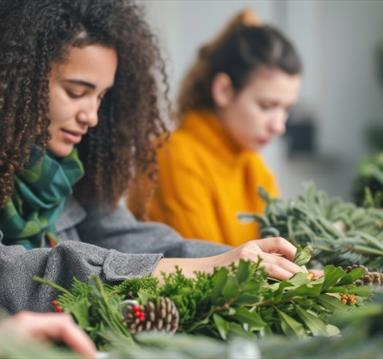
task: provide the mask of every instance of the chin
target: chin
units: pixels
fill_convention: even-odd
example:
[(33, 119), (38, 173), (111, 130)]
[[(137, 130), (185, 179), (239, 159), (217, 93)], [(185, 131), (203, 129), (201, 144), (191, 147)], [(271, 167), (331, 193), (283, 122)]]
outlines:
[(62, 158), (68, 156), (72, 151), (74, 147), (73, 145), (71, 146), (67, 146), (69, 145), (63, 146), (48, 146), (48, 149), (50, 153), (59, 158)]

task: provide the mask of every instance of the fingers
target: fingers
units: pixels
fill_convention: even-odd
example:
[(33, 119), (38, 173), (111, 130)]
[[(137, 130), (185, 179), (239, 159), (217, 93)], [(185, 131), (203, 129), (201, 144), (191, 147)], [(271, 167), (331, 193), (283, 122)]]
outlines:
[(271, 277), (281, 280), (286, 280), (290, 278), (290, 277), (294, 274), (274, 264), (270, 263), (264, 263), (263, 265), (266, 271)]
[[(288, 278), (290, 278), (293, 274), (304, 271), (301, 267), (290, 261), (285, 258), (271, 254), (264, 253), (264, 254), (260, 255), (264, 262), (264, 265), (267, 271), (267, 265), (270, 266), (277, 267), (281, 269), (285, 272), (288, 272), (289, 274)], [(271, 274), (268, 270), (268, 272), (271, 276), (280, 279), (279, 277), (275, 277), (272, 273), (276, 272), (273, 269)]]
[[(85, 356), (89, 358), (94, 358), (96, 355), (96, 349), (93, 343), (85, 333), (70, 319), (65, 321), (61, 321), (58, 325), (58, 338), (65, 342), (72, 349), (80, 354)], [(57, 324), (59, 320), (62, 318), (56, 318)]]
[(93, 343), (90, 339), (74, 322), (68, 314), (39, 313), (25, 312), (20, 312), (8, 320), (10, 328), (22, 335), (37, 339), (50, 339), (61, 340), (78, 353), (89, 358), (96, 358), (96, 349)]
[(275, 237), (271, 238), (267, 238), (259, 240), (256, 241), (256, 243), (262, 250), (263, 251), (269, 253), (277, 253), (282, 255), (292, 261), (294, 258), (297, 250), (295, 246), (285, 239), (281, 237)]
[[(282, 238), (270, 238), (263, 240), (251, 241), (239, 248), (240, 252), (240, 258), (256, 261), (261, 257), (262, 265), (270, 276), (279, 279), (287, 279), (297, 272), (302, 272), (303, 269), (288, 259), (281, 256), (279, 253), (288, 253), (289, 256), (293, 258), (295, 251), (295, 247)], [(280, 249), (277, 245), (279, 244), (282, 248), (284, 245), (287, 249)], [(270, 249), (271, 253), (267, 253)]]

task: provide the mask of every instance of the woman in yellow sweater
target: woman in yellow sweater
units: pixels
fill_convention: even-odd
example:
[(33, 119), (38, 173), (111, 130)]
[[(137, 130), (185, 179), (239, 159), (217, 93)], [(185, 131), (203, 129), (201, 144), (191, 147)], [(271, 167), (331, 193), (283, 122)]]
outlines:
[(238, 212), (262, 212), (265, 206), (257, 192), (261, 185), (273, 196), (278, 196), (276, 181), (258, 153), (261, 148), (284, 132), (289, 108), (296, 102), (301, 84), (301, 65), (298, 55), (289, 41), (275, 28), (259, 24), (253, 13), (247, 10), (237, 15), (219, 36), (201, 49), (198, 57), (184, 80), (178, 103), (180, 126), (172, 135), (169, 141), (159, 153), (159, 167), (158, 184), (148, 208), (149, 219), (169, 224), (187, 238), (198, 238), (231, 245), (237, 245), (259, 237), (257, 225), (240, 223), (237, 217)]

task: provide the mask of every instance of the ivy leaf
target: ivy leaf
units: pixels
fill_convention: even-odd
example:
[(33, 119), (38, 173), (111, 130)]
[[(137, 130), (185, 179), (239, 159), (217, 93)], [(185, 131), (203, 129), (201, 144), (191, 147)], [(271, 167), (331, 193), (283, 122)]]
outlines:
[(213, 320), (216, 327), (222, 339), (225, 340), (227, 339), (227, 335), (230, 328), (230, 323), (228, 322), (220, 316), (218, 314), (214, 313), (213, 316)]
[(300, 338), (302, 338), (306, 336), (305, 331), (303, 325), (287, 314), (282, 311), (278, 309), (276, 309), (277, 312), (281, 320), (281, 327), (284, 333), (288, 336), (294, 336)]

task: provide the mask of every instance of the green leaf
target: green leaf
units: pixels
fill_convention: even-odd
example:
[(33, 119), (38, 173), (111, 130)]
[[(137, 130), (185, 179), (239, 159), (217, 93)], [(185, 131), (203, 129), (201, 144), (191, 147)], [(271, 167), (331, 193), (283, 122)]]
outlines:
[(216, 327), (222, 339), (225, 340), (227, 339), (227, 335), (230, 328), (230, 323), (228, 322), (220, 316), (218, 314), (214, 313), (213, 316), (213, 320)]
[(229, 332), (230, 335), (244, 337), (244, 338), (255, 339), (255, 335), (251, 332), (247, 331), (244, 330), (242, 326), (237, 323), (233, 322), (231, 322), (230, 324), (229, 322), (230, 327)]
[(306, 336), (305, 331), (303, 325), (287, 314), (280, 310), (276, 308), (276, 310), (281, 320), (281, 327), (284, 333), (288, 336), (294, 336), (300, 338), (302, 338)]
[(301, 272), (297, 273), (287, 281), (289, 283), (295, 286), (299, 286), (304, 284), (311, 283), (311, 281), (308, 277), (308, 273), (304, 273)]
[(308, 263), (310, 260), (313, 254), (313, 249), (312, 247), (308, 245), (308, 246), (302, 248), (301, 246), (298, 247), (295, 258), (294, 259), (294, 263), (298, 265), (298, 266), (302, 266)]
[(255, 330), (260, 331), (264, 326), (265, 328), (266, 324), (258, 313), (254, 311), (252, 312), (247, 309), (243, 307), (241, 307), (236, 310), (236, 314), (233, 316), (237, 319), (242, 322), (246, 323), (250, 326), (250, 330)]
[(327, 324), (326, 327), (327, 336), (337, 336), (341, 334), (341, 333), (338, 327), (334, 325), (331, 324)]
[(235, 297), (238, 293), (238, 282), (236, 278), (234, 277), (228, 277), (225, 285), (222, 292), (225, 299), (228, 300), (229, 300)]
[(357, 280), (361, 278), (362, 278), (366, 271), (362, 268), (355, 268), (339, 281), (339, 285), (345, 285), (354, 283)]
[(248, 261), (241, 260), (236, 271), (236, 278), (239, 284), (240, 283), (244, 282), (248, 277), (249, 275), (249, 270), (250, 262)]
[(356, 295), (360, 297), (368, 297), (372, 294), (374, 290), (372, 286), (362, 286), (358, 287), (355, 287), (350, 290), (351, 293)]
[(336, 312), (345, 310), (346, 306), (345, 305), (341, 303), (339, 299), (333, 296), (326, 294), (322, 294), (318, 296), (317, 300), (321, 305), (327, 309), (332, 312)]
[(259, 294), (255, 293), (241, 293), (238, 297), (235, 302), (236, 305), (248, 305), (256, 303), (259, 299)]
[(216, 272), (215, 272), (212, 278), (212, 282), (213, 286), (211, 298), (213, 304), (216, 303), (219, 298), (222, 294), (223, 289), (226, 284), (226, 283), (228, 276), (228, 272), (226, 268), (221, 268)]
[(340, 267), (336, 267), (332, 265), (331, 265), (324, 267), (324, 276), (323, 291), (324, 291), (333, 286), (337, 284), (340, 279), (344, 277), (346, 274)]
[(301, 318), (303, 322), (311, 332), (312, 334), (316, 336), (321, 335), (328, 335), (326, 325), (323, 321), (316, 316), (309, 312), (302, 309), (298, 304), (295, 308), (299, 317)]
[(150, 294), (147, 290), (141, 289), (138, 292), (138, 296), (139, 300), (142, 305), (146, 305), (148, 302), (152, 297), (151, 292)]
[(80, 300), (74, 301), (65, 305), (64, 310), (71, 313), (80, 327), (85, 328), (89, 327), (90, 326), (89, 319), (89, 310), (90, 304), (87, 298), (81, 298)]
[(291, 298), (296, 296), (303, 297), (316, 297), (322, 292), (322, 288), (323, 284), (321, 283), (312, 283), (308, 284), (305, 284), (298, 287), (294, 289), (291, 289), (286, 292), (284, 297), (287, 298)]

